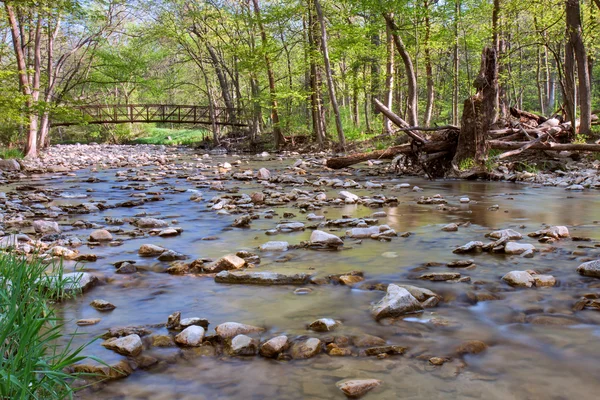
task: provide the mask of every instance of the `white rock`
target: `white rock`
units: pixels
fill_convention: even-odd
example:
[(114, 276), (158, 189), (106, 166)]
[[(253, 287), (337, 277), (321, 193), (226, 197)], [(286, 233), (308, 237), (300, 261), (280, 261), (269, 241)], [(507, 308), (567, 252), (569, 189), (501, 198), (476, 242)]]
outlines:
[(289, 246), (289, 242), (279, 241), (270, 241), (261, 245), (260, 248), (261, 251), (287, 251)]
[(41, 234), (58, 233), (62, 232), (57, 222), (51, 221), (37, 220), (33, 222), (33, 227), (36, 233)]
[(340, 191), (339, 194), (340, 198), (341, 198), (346, 201), (347, 200), (349, 200), (353, 202), (354, 203), (359, 200), (359, 196), (347, 191)]
[(525, 271), (511, 271), (503, 276), (502, 279), (506, 282), (511, 286), (516, 287), (532, 287), (535, 281), (532, 275)]
[(90, 241), (98, 242), (103, 241), (111, 241), (113, 238), (112, 234), (108, 231), (104, 229), (94, 230), (90, 235)]
[(202, 326), (192, 325), (186, 328), (180, 333), (175, 337), (175, 342), (181, 345), (185, 346), (196, 347), (201, 345), (203, 338), (204, 340), (205, 330)]
[(374, 305), (371, 310), (373, 317), (377, 320), (390, 317), (396, 317), (407, 314), (420, 312), (423, 311), (423, 307), (418, 300), (405, 289), (393, 284), (389, 284), (387, 290), (387, 292), (383, 299)]
[(309, 240), (311, 244), (322, 244), (330, 246), (339, 246), (343, 245), (342, 239), (335, 235), (322, 231), (318, 230), (314, 230), (311, 235)]
[(535, 250), (534, 246), (530, 244), (519, 243), (513, 242), (507, 242), (505, 248), (505, 253), (507, 254), (516, 255), (521, 254), (529, 250)]
[(118, 338), (113, 338), (109, 339), (102, 343), (102, 346), (115, 351), (122, 355), (129, 356), (136, 356), (140, 354), (143, 348), (142, 340), (138, 334), (133, 334), (124, 337)]

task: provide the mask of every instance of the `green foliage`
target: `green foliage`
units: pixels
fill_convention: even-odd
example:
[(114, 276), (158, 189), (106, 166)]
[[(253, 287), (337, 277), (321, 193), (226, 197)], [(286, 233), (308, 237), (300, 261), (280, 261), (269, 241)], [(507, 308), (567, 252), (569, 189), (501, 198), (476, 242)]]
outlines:
[(578, 134), (580, 133), (576, 134), (575, 139), (573, 142), (573, 143), (578, 144), (583, 144), (587, 143), (587, 136), (584, 134)]
[(534, 173), (534, 174), (539, 172), (540, 171), (540, 167), (535, 163), (523, 162), (518, 162), (514, 164), (514, 169), (518, 171), (525, 172)]
[(65, 282), (59, 268), (54, 270), (58, 275), (52, 277), (53, 284), (48, 286), (47, 265), (38, 260), (28, 261), (23, 257), (8, 253), (0, 253), (0, 399), (55, 399), (72, 398), (74, 391), (70, 384), (78, 376), (65, 372), (66, 368), (84, 359), (81, 353), (84, 347), (72, 348), (71, 341), (63, 337), (61, 321), (57, 316), (51, 302), (65, 296), (64, 288)]
[(212, 135), (209, 131), (202, 129), (177, 129), (155, 128), (148, 128), (144, 136), (132, 140), (132, 143), (141, 144), (170, 145), (194, 145), (203, 141), (207, 137), (211, 139)]
[(19, 149), (13, 148), (0, 148), (0, 159), (22, 159), (24, 156), (23, 152)]
[(472, 169), (475, 165), (475, 163), (473, 159), (471, 158), (467, 158), (460, 161), (458, 167), (460, 171), (464, 171)]

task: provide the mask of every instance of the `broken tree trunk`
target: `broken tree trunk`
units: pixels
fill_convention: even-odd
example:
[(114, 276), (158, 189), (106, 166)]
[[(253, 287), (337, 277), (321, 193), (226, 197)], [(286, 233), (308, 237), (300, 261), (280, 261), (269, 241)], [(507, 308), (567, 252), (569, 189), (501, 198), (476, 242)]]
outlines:
[(521, 122), (524, 122), (533, 121), (538, 125), (539, 125), (548, 120), (548, 119), (542, 116), (522, 110), (520, 110), (514, 107), (510, 107), (510, 113), (513, 117), (518, 118), (519, 118)]
[(488, 47), (483, 50), (479, 75), (474, 82), (474, 86), (477, 90), (476, 94), (465, 101), (461, 125), (461, 131), (459, 136), (457, 149), (452, 162), (453, 166), (457, 169), (461, 162), (471, 159), (476, 167), (483, 167), (487, 156), (487, 152), (485, 135), (489, 130), (495, 118), (495, 100), (498, 89), (498, 76), (497, 57), (496, 50)]

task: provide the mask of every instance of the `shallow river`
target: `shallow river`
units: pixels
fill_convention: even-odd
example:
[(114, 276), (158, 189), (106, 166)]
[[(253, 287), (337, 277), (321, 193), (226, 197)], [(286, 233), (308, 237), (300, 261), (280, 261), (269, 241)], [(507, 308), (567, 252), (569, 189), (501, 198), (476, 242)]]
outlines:
[[(75, 344), (83, 343), (113, 327), (164, 323), (170, 313), (181, 310), (183, 317), (200, 317), (210, 320), (209, 334), (219, 322), (234, 321), (264, 327), (263, 340), (277, 335), (323, 337), (329, 335), (307, 331), (306, 324), (326, 316), (343, 322), (333, 335), (372, 334), (409, 349), (405, 355), (379, 359), (375, 357), (331, 357), (324, 353), (307, 360), (279, 361), (256, 357), (205, 356), (176, 348), (145, 348), (144, 353), (163, 361), (153, 368), (136, 370), (127, 378), (102, 385), (79, 396), (92, 399), (304, 399), (345, 398), (334, 383), (347, 378), (380, 378), (384, 383), (365, 397), (371, 399), (442, 399), (465, 398), (490, 399), (593, 399), (600, 394), (600, 312), (592, 310), (572, 311), (573, 304), (585, 293), (600, 293), (600, 279), (580, 277), (575, 268), (585, 260), (598, 257), (600, 234), (595, 221), (600, 219), (600, 197), (593, 191), (573, 193), (560, 189), (501, 182), (433, 181), (418, 178), (370, 176), (367, 168), (350, 177), (361, 183), (374, 179), (387, 185), (382, 189), (348, 189), (359, 195), (397, 196), (399, 205), (375, 209), (353, 204), (314, 211), (330, 220), (347, 215), (364, 218), (379, 210), (388, 213), (381, 221), (399, 232), (412, 232), (408, 237), (395, 237), (389, 242), (346, 239), (347, 250), (334, 252), (297, 249), (282, 253), (258, 252), (257, 247), (270, 240), (282, 240), (294, 245), (308, 239), (311, 230), (267, 236), (264, 232), (283, 220), (284, 211), (297, 215), (288, 219), (312, 225), (293, 203), (275, 208), (277, 215), (272, 219), (261, 218), (267, 207), (255, 211), (262, 216), (247, 229), (229, 227), (237, 215), (219, 215), (207, 206), (211, 197), (224, 193), (197, 187), (177, 171), (165, 173), (164, 179), (152, 182), (132, 182), (126, 178), (118, 182), (114, 170), (77, 172), (76, 177), (37, 176), (28, 183), (51, 186), (66, 195), (53, 204), (104, 201), (109, 204), (130, 199), (133, 190), (114, 188), (133, 183), (147, 186), (139, 192), (161, 192), (165, 200), (133, 208), (116, 208), (89, 215), (74, 215), (61, 222), (65, 231), (86, 239), (92, 230), (69, 228), (69, 224), (80, 219), (105, 225), (104, 217), (130, 217), (143, 212), (171, 221), (184, 230), (182, 235), (174, 238), (116, 236), (125, 239), (123, 246), (80, 247), (81, 252), (98, 254), (98, 262), (85, 264), (85, 270), (103, 277), (108, 282), (61, 306), (67, 333), (77, 332)], [(436, 308), (392, 322), (377, 323), (369, 313), (370, 305), (383, 297), (384, 292), (330, 285), (313, 286), (309, 295), (295, 295), (293, 286), (262, 286), (218, 284), (210, 277), (193, 275), (173, 276), (163, 272), (169, 264), (138, 257), (137, 250), (144, 243), (160, 245), (189, 256), (191, 260), (202, 257), (215, 259), (243, 249), (260, 253), (262, 261), (256, 271), (303, 272), (319, 275), (362, 270), (368, 283), (403, 283), (429, 288), (445, 298)], [(541, 250), (531, 259), (501, 254), (454, 255), (452, 249), (472, 240), (489, 241), (483, 236), (494, 229), (512, 228), (524, 234), (523, 243), (530, 243)], [(556, 287), (515, 289), (500, 281), (508, 271), (529, 269), (553, 275), (559, 282)], [(457, 270), (472, 280), (465, 283), (432, 282), (415, 279), (424, 272), (453, 272), (444, 263), (469, 257), (475, 259), (475, 268)], [(573, 236), (591, 237), (592, 243), (565, 239), (547, 245), (525, 235), (548, 225), (566, 225)], [(428, 364), (429, 356), (448, 357), (461, 341), (479, 339), (490, 347), (483, 353), (456, 358), (440, 367)], [(277, 174), (296, 160), (266, 161), (251, 160), (235, 170), (266, 168)], [(101, 346), (99, 339), (84, 351), (111, 364), (123, 357)], [(440, 193), (447, 199), (453, 211), (438, 210), (436, 205), (418, 205), (416, 199)], [(248, 194), (263, 189), (259, 182), (224, 181), (224, 187)], [(131, 275), (117, 275), (112, 262), (134, 259), (140, 271)], [(95, 299), (105, 299), (118, 306), (113, 312), (98, 312), (88, 304)], [(423, 192), (391, 191), (394, 185), (406, 182), (423, 188)], [(468, 293), (492, 293), (498, 300), (473, 302)], [(74, 321), (84, 318), (102, 318), (96, 326), (78, 327)], [(441, 227), (451, 222), (471, 224), (454, 232), (442, 232)], [(312, 192), (323, 187), (283, 185), (281, 191), (288, 192), (295, 187)], [(194, 191), (202, 192), (205, 200), (198, 203), (189, 200)], [(328, 198), (338, 196), (339, 189), (325, 188)], [(459, 204), (459, 197), (469, 196), (471, 204)], [(343, 237), (344, 228), (329, 231)], [(535, 316), (563, 317), (546, 321)], [(187, 156), (183, 161), (198, 162), (197, 157)], [(85, 182), (93, 176), (102, 181), (94, 183)], [(212, 160), (233, 162), (233, 157)], [(147, 172), (159, 172), (158, 167), (150, 167)], [(166, 335), (164, 327), (154, 331)], [(498, 204), (497, 212), (487, 209)], [(201, 240), (214, 235), (217, 240)], [(122, 230), (133, 230), (126, 223)]]

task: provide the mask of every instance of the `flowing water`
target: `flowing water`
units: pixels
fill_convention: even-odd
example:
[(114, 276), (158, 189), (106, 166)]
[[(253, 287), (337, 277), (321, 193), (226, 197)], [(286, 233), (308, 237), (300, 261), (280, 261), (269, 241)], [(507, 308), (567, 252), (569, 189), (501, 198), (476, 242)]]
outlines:
[[(572, 311), (573, 304), (585, 293), (600, 293), (600, 280), (580, 276), (575, 270), (582, 260), (599, 256), (593, 242), (577, 242), (566, 238), (549, 246), (527, 237), (519, 242), (531, 243), (541, 250), (554, 246), (554, 251), (538, 253), (531, 259), (501, 254), (454, 255), (451, 250), (471, 240), (485, 241), (484, 235), (492, 230), (510, 228), (526, 233), (551, 225), (567, 225), (572, 235), (600, 240), (596, 219), (600, 220), (600, 198), (592, 191), (570, 193), (562, 189), (501, 182), (431, 181), (418, 178), (369, 176), (368, 168), (348, 177), (359, 181), (378, 180), (386, 184), (386, 189), (348, 189), (359, 195), (397, 196), (399, 205), (377, 209), (356, 205), (323, 208), (314, 212), (327, 218), (364, 217), (382, 209), (388, 216), (380, 219), (398, 232), (411, 232), (411, 236), (394, 238), (391, 242), (346, 239), (347, 250), (334, 252), (297, 249), (283, 253), (260, 253), (262, 261), (257, 271), (300, 272), (322, 275), (359, 270), (365, 273), (366, 282), (403, 283), (429, 288), (445, 298), (437, 307), (397, 321), (376, 323), (369, 313), (370, 305), (383, 297), (384, 292), (329, 285), (313, 286), (309, 295), (294, 295), (294, 286), (262, 286), (218, 284), (210, 277), (194, 275), (173, 276), (163, 272), (169, 264), (138, 256), (137, 251), (143, 243), (157, 244), (195, 258), (216, 258), (240, 250), (255, 251), (265, 241), (282, 240), (294, 245), (309, 238), (311, 230), (267, 236), (287, 211), (297, 215), (290, 219), (312, 225), (294, 204), (256, 209), (259, 216), (272, 207), (278, 213), (274, 219), (255, 219), (249, 229), (230, 228), (235, 215), (219, 215), (207, 206), (209, 198), (222, 193), (197, 187), (180, 172), (161, 167), (145, 167), (148, 173), (166, 171), (162, 179), (151, 182), (133, 182), (115, 177), (115, 170), (80, 171), (74, 176), (36, 176), (27, 183), (54, 188), (63, 195), (52, 204), (75, 204), (91, 201), (104, 201), (108, 204), (126, 200), (137, 190), (116, 188), (130, 183), (146, 185), (141, 192), (161, 192), (165, 200), (134, 208), (116, 208), (93, 214), (70, 216), (65, 225), (81, 219), (103, 225), (105, 217), (130, 217), (145, 211), (183, 228), (183, 235), (171, 238), (123, 236), (124, 245), (79, 249), (99, 255), (98, 262), (85, 264), (85, 270), (103, 277), (108, 282), (60, 306), (67, 333), (77, 332), (74, 344), (82, 344), (114, 327), (164, 323), (170, 313), (181, 310), (183, 317), (204, 317), (210, 321), (209, 334), (221, 322), (233, 321), (266, 327), (262, 340), (278, 335), (323, 337), (328, 335), (308, 331), (305, 326), (319, 317), (330, 317), (344, 322), (334, 335), (372, 334), (409, 349), (406, 355), (379, 359), (375, 357), (329, 357), (325, 352), (309, 360), (275, 361), (258, 356), (241, 358), (197, 354), (176, 348), (145, 348), (144, 353), (162, 360), (155, 368), (137, 370), (130, 376), (82, 393), (81, 398), (100, 399), (315, 399), (344, 398), (334, 383), (347, 378), (378, 378), (385, 383), (366, 396), (373, 399), (426, 399), (445, 398), (508, 399), (593, 399), (600, 393), (600, 312), (591, 310)], [(500, 280), (508, 271), (533, 269), (556, 276), (560, 284), (549, 288), (513, 289)], [(476, 268), (457, 270), (472, 280), (465, 283), (430, 282), (416, 279), (422, 272), (453, 272), (444, 263), (473, 257)], [(428, 364), (429, 356), (449, 356), (461, 341), (478, 339), (490, 346), (485, 352), (450, 361), (440, 367)], [(268, 167), (273, 173), (284, 171), (295, 159), (266, 161), (252, 160), (237, 169)], [(457, 209), (450, 211), (438, 210), (435, 205), (417, 205), (417, 198), (440, 193)], [(84, 351), (111, 364), (123, 357), (102, 347), (99, 339)], [(112, 262), (135, 259), (140, 272), (130, 275), (117, 275)], [(238, 188), (241, 194), (263, 189), (256, 180), (248, 182), (224, 181), (225, 188)], [(88, 304), (95, 299), (105, 299), (118, 306), (113, 312), (98, 312)], [(392, 191), (392, 186), (405, 182), (422, 187), (424, 192)], [(467, 293), (493, 293), (499, 300), (473, 302)], [(441, 232), (443, 224), (471, 222), (456, 232)], [(81, 318), (102, 318), (98, 325), (79, 327), (74, 323)], [(532, 316), (563, 317), (543, 324), (530, 322)], [(282, 185), (282, 191), (288, 192), (295, 187), (312, 192), (319, 187)], [(203, 192), (205, 200), (198, 203), (188, 200), (195, 190)], [(73, 229), (72, 233), (84, 239), (93, 230)], [(337, 197), (338, 189), (325, 188), (328, 198)], [(473, 200), (470, 204), (458, 204), (463, 195)], [(193, 156), (186, 155), (181, 162), (198, 162)], [(101, 180), (95, 183), (85, 182), (92, 176)], [(156, 328), (156, 333), (167, 334), (165, 328)], [(229, 156), (212, 162), (234, 160)], [(330, 231), (342, 236), (344, 229)], [(497, 212), (487, 209), (498, 204)], [(323, 176), (337, 176), (324, 171)]]

